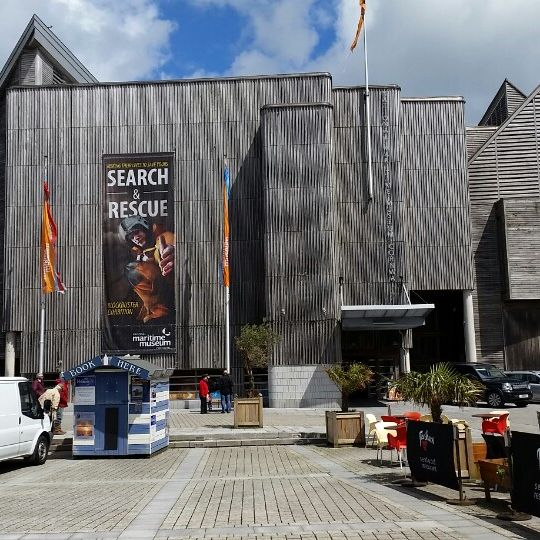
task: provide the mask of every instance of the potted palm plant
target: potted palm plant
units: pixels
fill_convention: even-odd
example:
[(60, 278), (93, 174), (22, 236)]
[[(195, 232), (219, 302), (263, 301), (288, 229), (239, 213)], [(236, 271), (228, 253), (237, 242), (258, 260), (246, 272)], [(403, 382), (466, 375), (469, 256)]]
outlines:
[(346, 367), (339, 365), (335, 365), (327, 369), (326, 372), (330, 378), (342, 392), (342, 398), (341, 411), (326, 411), (326, 430), (328, 443), (336, 447), (342, 444), (346, 444), (365, 445), (365, 438), (364, 415), (363, 411), (349, 411), (349, 398), (351, 393), (365, 389), (372, 379), (374, 374), (370, 368), (364, 364), (360, 363), (354, 363)]
[[(449, 363), (440, 363), (431, 367), (428, 373), (410, 372), (393, 382), (391, 386), (403, 401), (409, 401), (420, 406), (429, 405), (433, 423), (442, 423), (443, 404), (453, 403), (462, 406), (475, 404), (478, 399), (485, 391), (484, 386), (480, 383), (456, 372)], [(458, 444), (459, 452), (459, 462), (461, 466), (461, 476), (473, 478), (477, 476), (474, 458), (470, 428), (465, 426), (460, 432)], [(456, 450), (453, 456), (457, 463)]]
[(268, 323), (262, 324), (245, 325), (241, 328), (240, 335), (235, 338), (236, 347), (243, 358), (249, 386), (246, 397), (234, 398), (234, 427), (263, 427), (263, 405), (262, 396), (255, 389), (253, 369), (267, 367), (270, 348), (279, 341), (279, 336)]
[(411, 371), (392, 383), (391, 388), (399, 395), (401, 400), (408, 401), (420, 406), (429, 406), (433, 422), (442, 423), (442, 408), (444, 404), (454, 403), (460, 406), (475, 404), (485, 390), (483, 384), (457, 373), (449, 363), (440, 363), (431, 367), (429, 371), (425, 373)]

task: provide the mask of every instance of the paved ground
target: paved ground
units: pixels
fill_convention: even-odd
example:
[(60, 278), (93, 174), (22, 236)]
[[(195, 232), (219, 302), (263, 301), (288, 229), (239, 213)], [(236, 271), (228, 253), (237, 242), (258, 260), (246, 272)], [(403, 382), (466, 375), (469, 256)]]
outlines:
[[(445, 504), (444, 498), (454, 498), (457, 493), (435, 486), (412, 492), (390, 482), (401, 475), (398, 469), (377, 465), (372, 450), (351, 448), (261, 446), (254, 447), (171, 449), (149, 459), (105, 459), (87, 460), (51, 459), (42, 467), (24, 467), (21, 463), (0, 464), (0, 540), (30, 539), (162, 539), (229, 538), (233, 539), (328, 540), (366, 539), (375, 540), (540, 538), (540, 520), (534, 519), (521, 526), (496, 521), (495, 514), (502, 501), (462, 509)], [(482, 496), (480, 487), (474, 487), (468, 495)]]
[[(494, 502), (463, 508), (449, 506), (444, 499), (457, 497), (456, 493), (435, 485), (411, 491), (391, 482), (401, 475), (398, 469), (375, 462), (375, 450), (351, 448), (334, 449), (323, 446), (254, 446), (245, 447), (170, 449), (149, 459), (101, 459), (91, 460), (51, 459), (42, 467), (26, 467), (18, 462), (0, 464), (0, 540), (63, 539), (211, 538), (222, 539), (337, 540), (360, 539), (378, 540), (540, 538), (540, 520), (535, 519), (520, 525), (498, 521), (495, 514), (505, 507), (507, 495), (501, 494)], [(265, 410), (265, 431), (291, 430), (324, 431), (324, 410)], [(232, 432), (232, 416), (215, 413), (206, 415), (180, 410), (171, 413), (171, 433)], [(536, 413), (540, 405), (531, 405), (524, 409), (508, 407), (513, 428), (538, 433)], [(447, 416), (467, 419), (479, 438), (481, 420), (470, 415), (487, 409), (446, 407)], [(484, 497), (479, 485), (468, 486), (468, 497)], [(379, 416), (387, 412), (386, 405), (362, 408)], [(403, 404), (392, 404), (393, 413), (413, 408)], [(72, 420), (66, 414), (65, 426)]]

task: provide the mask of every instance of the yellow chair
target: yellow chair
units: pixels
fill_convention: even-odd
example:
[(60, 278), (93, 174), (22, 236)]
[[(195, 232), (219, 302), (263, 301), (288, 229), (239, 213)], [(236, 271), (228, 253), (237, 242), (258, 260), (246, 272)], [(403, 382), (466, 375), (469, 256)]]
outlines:
[(366, 446), (371, 436), (371, 443), (372, 448), (375, 444), (376, 438), (376, 430), (375, 426), (378, 421), (375, 415), (371, 413), (367, 413), (365, 416), (366, 421), (368, 425), (367, 429), (368, 435), (367, 434)]
[(377, 461), (380, 463), (382, 460), (382, 453), (383, 449), (387, 448), (388, 442), (388, 435), (390, 432), (393, 436), (397, 436), (397, 432), (388, 428), (394, 427), (398, 428), (396, 424), (392, 422), (377, 422), (375, 426), (376, 439), (377, 445)]

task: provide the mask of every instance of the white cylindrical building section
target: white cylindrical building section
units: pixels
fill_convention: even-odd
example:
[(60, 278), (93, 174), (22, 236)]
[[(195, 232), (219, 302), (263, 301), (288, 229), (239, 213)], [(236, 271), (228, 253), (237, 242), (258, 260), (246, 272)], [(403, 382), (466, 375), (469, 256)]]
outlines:
[(15, 377), (15, 366), (16, 362), (15, 349), (15, 332), (7, 332), (5, 338), (5, 376), (10, 377)]
[(403, 346), (400, 350), (400, 372), (401, 374), (405, 374), (410, 372), (410, 350), (407, 348), (403, 348)]
[(472, 290), (463, 290), (463, 307), (465, 347), (466, 357), (466, 363), (477, 363), (474, 321), (474, 314)]

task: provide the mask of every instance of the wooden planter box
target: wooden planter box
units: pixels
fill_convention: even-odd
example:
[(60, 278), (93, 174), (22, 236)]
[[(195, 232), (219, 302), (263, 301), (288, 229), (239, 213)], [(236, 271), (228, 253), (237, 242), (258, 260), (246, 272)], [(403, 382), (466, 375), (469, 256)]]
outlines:
[(476, 480), (481, 479), (479, 466), (478, 461), (486, 459), (487, 451), (487, 447), (485, 442), (473, 442), (472, 445), (474, 474), (471, 474), (471, 478)]
[[(485, 494), (487, 500), (490, 500), (490, 489), (498, 489), (501, 491), (508, 491), (510, 488), (510, 478), (507, 460), (504, 457), (499, 459), (491, 459), (479, 460), (478, 464), (480, 471), (480, 475), (484, 485)], [(497, 474), (497, 472), (500, 468), (504, 469), (505, 473), (503, 477)]]
[(263, 427), (263, 400), (262, 396), (252, 398), (234, 398), (234, 428), (245, 427)]
[(365, 446), (365, 432), (364, 415), (363, 411), (348, 412), (330, 411), (326, 411), (326, 431), (328, 444), (337, 447), (340, 445), (354, 445)]

